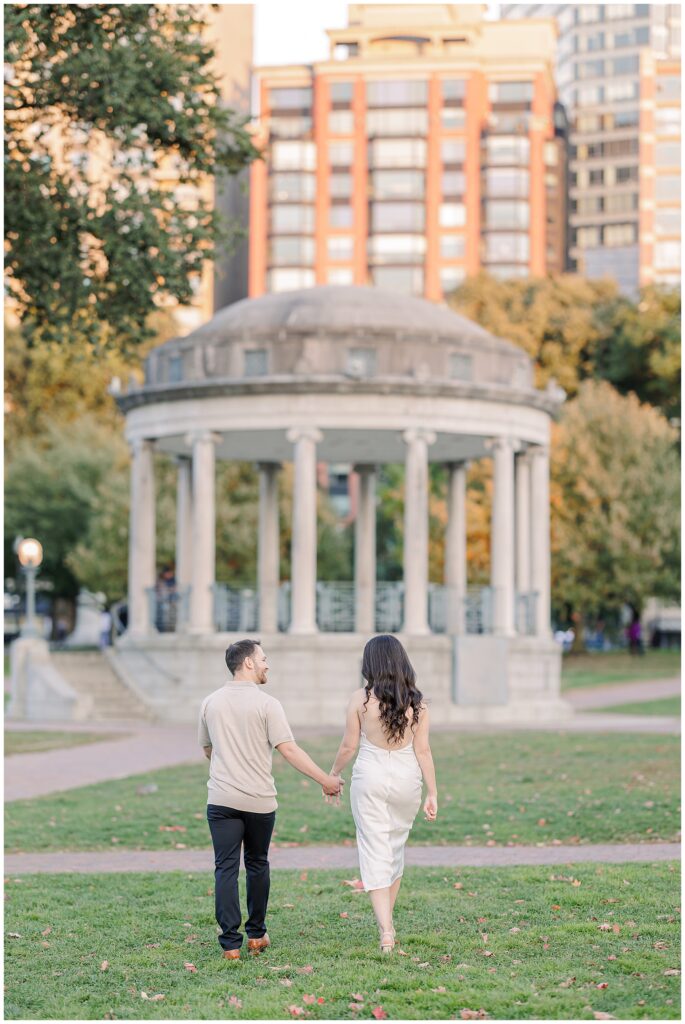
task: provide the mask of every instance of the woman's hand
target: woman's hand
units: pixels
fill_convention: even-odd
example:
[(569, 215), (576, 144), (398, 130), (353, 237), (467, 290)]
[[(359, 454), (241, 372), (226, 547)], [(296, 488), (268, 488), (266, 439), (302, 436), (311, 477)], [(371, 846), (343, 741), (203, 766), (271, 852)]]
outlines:
[(425, 816), (425, 820), (430, 822), (436, 820), (438, 809), (437, 795), (433, 794), (429, 794), (426, 798), (423, 808)]

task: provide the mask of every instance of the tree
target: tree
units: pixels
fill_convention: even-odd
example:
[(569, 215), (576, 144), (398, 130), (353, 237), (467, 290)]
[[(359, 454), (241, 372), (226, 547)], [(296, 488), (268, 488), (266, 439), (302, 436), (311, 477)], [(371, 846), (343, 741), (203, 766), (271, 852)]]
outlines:
[(553, 433), (552, 476), (552, 575), (554, 604), (558, 613), (577, 612), (585, 620), (617, 611), (626, 602), (640, 609), (649, 595), (679, 600), (679, 463), (676, 431), (657, 410), (641, 404), (634, 395), (621, 396), (606, 382), (588, 381), (582, 384), (576, 399), (569, 403)]
[[(210, 67), (215, 53), (206, 41), (207, 5), (10, 4), (5, 6), (5, 205), (7, 283), (30, 341), (47, 340), (68, 343), (75, 335), (99, 346), (134, 347), (149, 336), (148, 315), (165, 299), (187, 304), (192, 295), (192, 281), (212, 254), (220, 229), (218, 217), (200, 191), (212, 177), (238, 172), (258, 155), (243, 121), (221, 105), (217, 79)], [(164, 177), (186, 187), (189, 199), (173, 194)]]

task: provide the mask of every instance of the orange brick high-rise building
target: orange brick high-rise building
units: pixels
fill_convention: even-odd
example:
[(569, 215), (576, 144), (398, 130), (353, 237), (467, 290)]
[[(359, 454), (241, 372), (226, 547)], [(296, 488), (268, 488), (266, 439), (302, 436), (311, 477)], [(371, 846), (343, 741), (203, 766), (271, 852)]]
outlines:
[(483, 268), (501, 277), (537, 276), (566, 269), (566, 135), (564, 114), (557, 102), (553, 73), (556, 30), (553, 21), (505, 23), (484, 20), (485, 5), (351, 5), (348, 28), (329, 31), (331, 59), (312, 65), (262, 67), (256, 71), (259, 97), (259, 130), (265, 158), (251, 166), (249, 292), (251, 296), (324, 284), (373, 284), (439, 301), (465, 278)]

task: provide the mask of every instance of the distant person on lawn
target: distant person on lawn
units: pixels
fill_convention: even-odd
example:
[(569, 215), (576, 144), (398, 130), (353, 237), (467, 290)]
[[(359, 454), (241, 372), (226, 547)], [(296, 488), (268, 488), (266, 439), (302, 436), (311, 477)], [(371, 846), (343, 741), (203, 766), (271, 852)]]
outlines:
[(219, 940), (226, 959), (239, 960), (243, 937), (240, 931), (241, 915), (238, 888), (241, 845), (244, 849), (248, 915), (245, 925), (249, 952), (257, 954), (270, 945), (265, 922), (268, 901), (270, 877), (268, 851), (275, 822), (276, 790), (272, 773), (272, 752), (275, 747), (292, 766), (321, 785), (325, 796), (339, 798), (345, 780), (325, 774), (295, 742), (282, 706), (278, 700), (264, 692), (268, 671), (267, 659), (259, 640), (244, 639), (233, 644), (226, 651), (226, 664), (233, 677), (203, 701), (199, 719), (199, 742), (210, 762), (208, 788), (207, 816), (215, 853), (215, 904), (217, 921), (221, 929)]

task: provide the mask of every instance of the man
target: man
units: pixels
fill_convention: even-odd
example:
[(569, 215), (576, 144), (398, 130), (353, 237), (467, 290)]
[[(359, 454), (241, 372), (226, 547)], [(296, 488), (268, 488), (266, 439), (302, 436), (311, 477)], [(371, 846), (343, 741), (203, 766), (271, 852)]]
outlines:
[(280, 702), (263, 691), (268, 675), (267, 660), (259, 640), (244, 639), (231, 645), (226, 652), (226, 664), (233, 678), (205, 699), (200, 710), (199, 741), (210, 761), (207, 816), (215, 853), (215, 898), (216, 918), (221, 930), (219, 940), (226, 959), (239, 960), (243, 937), (239, 930), (241, 915), (238, 891), (240, 852), (243, 845), (246, 874), (248, 918), (245, 923), (249, 952), (257, 954), (270, 945), (265, 923), (270, 881), (268, 850), (275, 822), (276, 790), (272, 773), (272, 752), (275, 747), (292, 766), (321, 785), (326, 796), (340, 796), (344, 780), (326, 774), (295, 742)]

